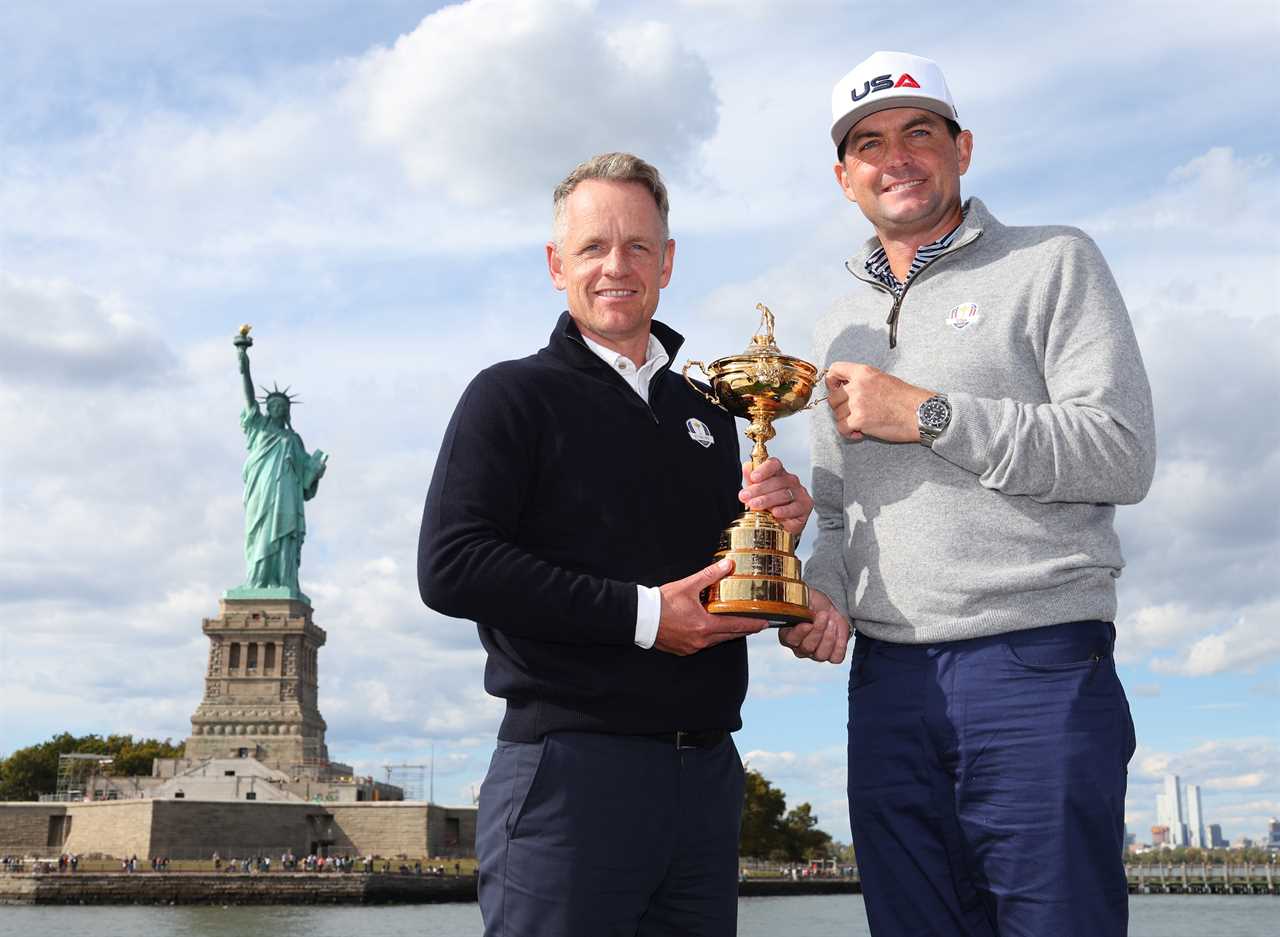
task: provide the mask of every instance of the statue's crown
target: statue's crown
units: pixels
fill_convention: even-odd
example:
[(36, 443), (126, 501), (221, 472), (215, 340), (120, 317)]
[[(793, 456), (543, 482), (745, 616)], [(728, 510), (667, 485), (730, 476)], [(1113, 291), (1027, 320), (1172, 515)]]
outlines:
[(264, 394), (258, 399), (264, 403), (273, 398), (278, 398), (286, 400), (291, 405), (303, 403), (295, 397), (289, 394), (291, 384), (282, 390), (273, 381), (273, 389), (269, 391), (263, 386), (259, 385)]

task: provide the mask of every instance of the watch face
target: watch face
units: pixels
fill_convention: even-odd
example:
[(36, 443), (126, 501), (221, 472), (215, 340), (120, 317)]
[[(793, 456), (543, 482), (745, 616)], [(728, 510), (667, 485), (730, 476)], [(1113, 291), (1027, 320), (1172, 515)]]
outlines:
[(918, 410), (918, 418), (921, 424), (936, 431), (944, 429), (949, 421), (950, 413), (950, 407), (946, 402), (934, 396), (925, 401)]

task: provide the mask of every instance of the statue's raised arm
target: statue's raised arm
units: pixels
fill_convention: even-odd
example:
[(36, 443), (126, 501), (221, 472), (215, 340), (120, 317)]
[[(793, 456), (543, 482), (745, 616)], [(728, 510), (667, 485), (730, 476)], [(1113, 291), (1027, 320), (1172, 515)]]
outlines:
[(238, 350), (239, 368), (242, 378), (246, 409), (258, 410), (258, 406), (250, 371), (248, 348), (252, 346), (253, 341), (249, 334), (251, 327), (248, 323), (240, 327), (236, 338), (232, 341)]

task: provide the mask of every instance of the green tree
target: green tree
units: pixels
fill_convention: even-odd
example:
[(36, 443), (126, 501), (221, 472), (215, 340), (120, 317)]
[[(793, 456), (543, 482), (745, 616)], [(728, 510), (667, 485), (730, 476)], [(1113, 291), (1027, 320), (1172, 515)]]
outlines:
[(748, 769), (746, 773), (744, 800), (739, 850), (739, 855), (785, 862), (796, 862), (835, 854), (836, 846), (829, 834), (817, 828), (818, 818), (808, 803), (803, 803), (788, 812), (784, 792), (772, 785), (759, 771)]
[(788, 812), (783, 822), (783, 829), (786, 853), (790, 861), (802, 861), (815, 858), (825, 858), (832, 850), (833, 841), (830, 835), (817, 828), (818, 818), (812, 811), (811, 805), (805, 802)]
[(48, 741), (17, 750), (0, 762), (0, 801), (36, 800), (40, 794), (54, 792), (56, 784), (58, 753), (77, 751), (77, 738), (65, 732), (53, 737)]
[(784, 793), (775, 787), (756, 770), (748, 769), (746, 773), (744, 799), (739, 850), (740, 855), (762, 858), (769, 857), (776, 851), (785, 847), (782, 829), (786, 806)]
[(0, 759), (0, 801), (36, 800), (42, 794), (51, 794), (56, 791), (58, 755), (68, 753), (88, 753), (110, 755), (114, 760), (109, 771), (116, 776), (150, 775), (152, 759), (182, 757), (184, 743), (173, 744), (171, 740), (135, 739), (129, 735), (112, 735), (105, 738), (93, 734), (78, 737), (63, 731), (47, 741), (16, 750), (6, 758)]
[(184, 743), (175, 744), (168, 738), (161, 740), (147, 738), (135, 740), (130, 736), (111, 736), (108, 740), (108, 750), (115, 758), (110, 772), (115, 776), (151, 775), (153, 761), (158, 758), (165, 759), (183, 757)]

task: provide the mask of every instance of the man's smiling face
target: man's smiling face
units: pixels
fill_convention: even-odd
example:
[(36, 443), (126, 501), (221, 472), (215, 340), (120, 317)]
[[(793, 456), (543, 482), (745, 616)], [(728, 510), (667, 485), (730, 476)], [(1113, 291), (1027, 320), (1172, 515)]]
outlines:
[(566, 291), (569, 310), (584, 335), (623, 354), (647, 346), (649, 324), (658, 304), (660, 290), (668, 284), (673, 266), (674, 241), (664, 240), (662, 222), (653, 195), (640, 183), (589, 179), (579, 184), (565, 200), (561, 243), (547, 245), (548, 266), (555, 288)]
[(964, 130), (953, 140), (943, 117), (920, 108), (892, 108), (875, 113), (858, 122), (848, 133), (844, 161), (835, 165), (836, 177), (847, 198), (857, 203), (879, 234), (899, 239), (919, 239), (924, 244), (946, 233), (960, 204), (960, 178), (968, 169), (972, 148), (972, 135)]

